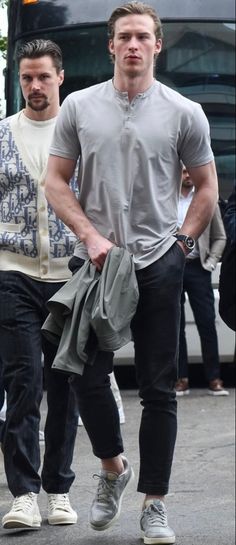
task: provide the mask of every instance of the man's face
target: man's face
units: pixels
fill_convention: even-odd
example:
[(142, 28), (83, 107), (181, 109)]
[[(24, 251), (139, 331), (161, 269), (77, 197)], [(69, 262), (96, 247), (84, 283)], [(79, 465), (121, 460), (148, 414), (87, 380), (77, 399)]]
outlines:
[(154, 60), (154, 56), (160, 52), (162, 43), (160, 38), (157, 42), (154, 30), (154, 22), (151, 16), (145, 15), (132, 14), (119, 18), (115, 23), (115, 31), (114, 38), (109, 41), (109, 51), (115, 58), (115, 65), (119, 72), (130, 77), (135, 77), (144, 75), (150, 71), (153, 73)]
[(26, 107), (34, 111), (39, 112), (44, 110), (58, 102), (59, 98), (59, 86), (63, 82), (64, 76), (64, 72), (62, 71), (58, 74), (54, 65), (51, 57), (47, 55), (35, 59), (25, 58), (21, 60), (19, 68), (19, 75), (22, 92), (26, 103)]
[(188, 172), (184, 166), (182, 174), (182, 186), (186, 188), (191, 188), (193, 187), (193, 183), (190, 177)]

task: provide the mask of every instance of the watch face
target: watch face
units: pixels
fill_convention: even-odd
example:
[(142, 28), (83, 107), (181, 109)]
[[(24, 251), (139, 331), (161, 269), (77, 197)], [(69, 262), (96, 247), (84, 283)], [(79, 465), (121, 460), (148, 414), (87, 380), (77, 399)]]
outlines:
[(192, 237), (185, 235), (180, 234), (182, 235), (176, 234), (178, 235), (175, 235), (177, 239), (178, 240), (182, 241), (188, 250), (191, 251), (195, 248), (195, 241)]
[(185, 243), (188, 248), (188, 249), (193, 250), (195, 246), (195, 242), (193, 238), (191, 237), (186, 237), (185, 242)]

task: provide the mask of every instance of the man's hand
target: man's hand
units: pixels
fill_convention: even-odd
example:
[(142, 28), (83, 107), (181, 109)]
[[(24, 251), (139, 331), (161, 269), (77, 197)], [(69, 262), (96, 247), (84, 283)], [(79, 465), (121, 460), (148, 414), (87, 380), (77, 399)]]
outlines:
[(182, 250), (185, 255), (186, 256), (190, 254), (188, 253), (190, 253), (186, 247), (183, 242), (178, 240), (176, 243), (180, 246)]
[(204, 265), (207, 270), (211, 272), (215, 270), (216, 266), (216, 262), (213, 258), (209, 257), (208, 258), (205, 262)]
[(87, 237), (87, 239), (83, 242), (85, 242), (87, 249), (89, 257), (98, 270), (101, 271), (103, 267), (108, 251), (115, 245), (100, 234), (96, 232)]

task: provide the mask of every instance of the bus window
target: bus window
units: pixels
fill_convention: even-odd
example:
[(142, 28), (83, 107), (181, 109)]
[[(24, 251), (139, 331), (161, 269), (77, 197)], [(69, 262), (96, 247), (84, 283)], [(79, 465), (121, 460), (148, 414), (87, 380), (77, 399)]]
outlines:
[[(181, 20), (177, 14), (173, 20), (162, 18), (164, 32), (163, 49), (158, 59), (155, 76), (162, 82), (202, 105), (210, 124), (211, 130), (212, 146), (215, 156), (219, 180), (221, 197), (226, 198), (231, 192), (235, 178), (235, 91), (234, 87), (235, 75), (235, 24), (229, 21), (204, 19), (202, 7), (201, 17), (187, 20), (187, 7), (185, 16)], [(69, 1), (57, 17), (51, 17), (57, 4), (65, 3), (57, 0), (52, 4), (46, 0), (40, 1), (33, 6), (37, 7), (37, 21), (32, 19), (33, 7), (19, 11), (17, 21), (18, 37), (12, 38), (14, 34), (14, 17), (11, 11), (9, 21), (9, 63), (7, 87), (7, 115), (13, 113), (22, 107), (22, 98), (20, 94), (15, 57), (16, 49), (21, 42), (39, 37), (49, 38), (60, 44), (63, 54), (65, 73), (65, 81), (61, 89), (61, 101), (68, 93), (103, 81), (112, 77), (113, 69), (107, 47), (107, 27), (105, 22), (97, 22), (99, 17), (91, 24), (93, 18), (89, 3), (81, 2), (81, 9), (76, 12), (73, 2)], [(209, 9), (207, 0), (204, 4), (204, 9)], [(9, 5), (21, 3), (15, 0)], [(112, 2), (106, 2), (107, 10)], [(191, 4), (185, 3), (189, 10)], [(67, 21), (74, 24), (66, 25)], [(83, 20), (83, 25), (77, 20)], [(50, 9), (45, 8), (46, 3)]]

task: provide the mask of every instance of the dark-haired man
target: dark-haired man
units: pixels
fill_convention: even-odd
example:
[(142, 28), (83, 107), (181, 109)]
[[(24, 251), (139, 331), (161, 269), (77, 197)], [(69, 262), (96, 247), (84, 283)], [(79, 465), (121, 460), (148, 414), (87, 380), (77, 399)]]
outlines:
[[(220, 378), (220, 365), (217, 334), (215, 319), (215, 302), (211, 274), (220, 260), (222, 256), (226, 241), (226, 236), (219, 206), (217, 205), (211, 221), (198, 239), (194, 249), (187, 257), (183, 280), (183, 289), (181, 299), (181, 311), (180, 330), (178, 372), (179, 377), (176, 386), (176, 392), (178, 396), (188, 395), (190, 392), (189, 388), (187, 342), (185, 332), (185, 302), (187, 293), (201, 341), (202, 356), (206, 378), (209, 384), (209, 394), (217, 396), (223, 396), (228, 395), (228, 392), (223, 386), (222, 380)], [(178, 209), (178, 227), (181, 227), (195, 191), (192, 180), (186, 168), (183, 167), (181, 191)]]
[(47, 314), (46, 302), (63, 284), (70, 277), (67, 266), (68, 258), (73, 252), (75, 237), (48, 206), (44, 193), (44, 180), (49, 148), (59, 108), (59, 88), (64, 79), (61, 50), (54, 42), (47, 40), (35, 40), (23, 45), (18, 52), (19, 80), (26, 107), (18, 113), (0, 122), (0, 197), (0, 347), (3, 366), (3, 382), (7, 395), (8, 407), (2, 437), (2, 445), (6, 475), (9, 488), (14, 497), (12, 508), (3, 518), (3, 528), (36, 528), (41, 526), (41, 517), (37, 502), (41, 481), (39, 474), (40, 460), (39, 437), (40, 407), (43, 391), (41, 354), (44, 353), (44, 366), (47, 391), (48, 410), (45, 431), (45, 452), (41, 483), (48, 495), (48, 523), (53, 524), (71, 524), (77, 522), (77, 515), (70, 505), (68, 491), (74, 479), (74, 474), (70, 467), (77, 427), (77, 413), (75, 400), (66, 376), (50, 370), (56, 349), (48, 342), (41, 339), (41, 326)]

